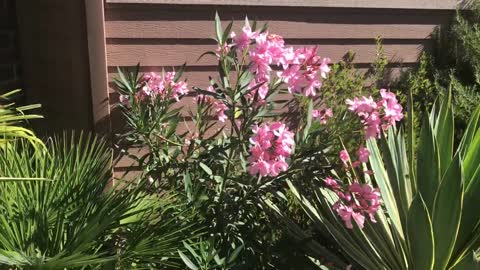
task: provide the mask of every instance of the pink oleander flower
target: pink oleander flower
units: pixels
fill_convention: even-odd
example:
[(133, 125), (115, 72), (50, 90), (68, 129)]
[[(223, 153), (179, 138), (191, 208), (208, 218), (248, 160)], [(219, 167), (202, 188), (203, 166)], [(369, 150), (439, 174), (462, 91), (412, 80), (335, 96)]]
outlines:
[(120, 95), (119, 98), (119, 102), (124, 105), (128, 105), (129, 103), (129, 95)]
[(138, 94), (139, 94), (138, 99), (143, 100), (150, 98), (154, 99), (158, 97), (163, 98), (173, 98), (178, 101), (181, 96), (185, 95), (189, 92), (187, 83), (184, 81), (174, 82), (175, 72), (166, 72), (164, 77), (153, 72), (144, 75), (142, 80), (143, 86)]
[(366, 148), (362, 146), (360, 146), (356, 152), (356, 154), (358, 158), (358, 160), (364, 163), (367, 163), (369, 159), (370, 151)]
[(324, 181), (326, 185), (327, 186), (332, 189), (335, 190), (337, 190), (339, 187), (338, 182), (329, 176), (327, 176)]
[(233, 41), (233, 45), (242, 50), (249, 46), (250, 43), (252, 39), (254, 39), (258, 36), (258, 32), (252, 32), (252, 30), (249, 23), (248, 18), (245, 19), (245, 24), (242, 29), (242, 33), (238, 36), (232, 31), (230, 35)]
[(354, 220), (360, 228), (364, 227), (365, 218), (363, 214), (355, 211), (354, 210), (353, 208), (344, 204), (339, 204), (333, 209), (337, 211), (337, 213), (342, 219), (345, 223), (346, 227), (353, 230), (352, 217)]
[(372, 223), (377, 223), (374, 216), (378, 210), (379, 211), (381, 203), (379, 191), (368, 184), (352, 183), (346, 190), (342, 190), (336, 186), (327, 186), (338, 195), (339, 199), (332, 207), (344, 222), (347, 228), (353, 229), (352, 218), (360, 228), (364, 228), (365, 216), (367, 215)]
[(329, 66), (327, 65), (331, 63), (331, 59), (329, 58), (323, 58), (322, 62), (320, 66), (321, 76), (322, 78), (326, 79), (327, 75), (330, 71), (331, 70)]
[(339, 156), (341, 160), (344, 164), (347, 164), (350, 158), (348, 152), (345, 150), (341, 150), (339, 154)]
[(249, 173), (254, 176), (259, 174), (262, 176), (270, 176), (274, 177), (288, 169), (288, 164), (286, 160), (292, 154), (294, 142), (293, 133), (289, 131), (285, 124), (278, 122), (272, 123), (265, 123), (260, 126), (254, 126), (252, 130), (254, 134), (250, 139), (251, 146), (250, 151), (251, 155), (248, 159), (249, 163)]
[(363, 96), (364, 97), (358, 98), (354, 98), (354, 100), (347, 99), (345, 104), (349, 105), (348, 111), (349, 110), (356, 113), (357, 113), (357, 115), (364, 117), (368, 117), (368, 115), (377, 109), (377, 104), (370, 95), (368, 98)]
[(355, 113), (360, 117), (361, 121), (364, 126), (365, 136), (366, 139), (380, 137), (382, 130), (386, 130), (390, 126), (395, 125), (395, 122), (399, 121), (403, 118), (402, 107), (398, 102), (395, 94), (384, 89), (380, 89), (380, 94), (382, 99), (376, 103), (371, 96), (369, 97), (354, 98), (353, 100), (349, 99), (346, 100), (346, 104), (349, 105), (349, 110)]
[(389, 124), (387, 125), (394, 125), (396, 121), (400, 121), (403, 118), (402, 107), (398, 102), (396, 97), (394, 93), (390, 92), (389, 91), (388, 93), (386, 89), (381, 89), (380, 92), (382, 99), (379, 103), (379, 106), (383, 106), (384, 110), (384, 114), (383, 119), (384, 120)]
[(217, 114), (218, 118), (219, 121), (223, 123), (224, 122), (228, 119), (228, 117), (225, 113), (226, 110), (228, 110), (228, 106), (224, 104), (224, 103), (220, 101), (217, 101), (213, 103), (213, 105)]
[(284, 57), (280, 59), (279, 64), (283, 66), (283, 71), (277, 72), (277, 76), (281, 78), (287, 85), (288, 91), (291, 93), (296, 93), (301, 91), (301, 89), (306, 96), (315, 96), (317, 89), (321, 88), (322, 84), (319, 78), (318, 72), (320, 72), (320, 77), (325, 78), (330, 69), (328, 65), (331, 59), (325, 58), (322, 60), (317, 54), (317, 47), (311, 48), (300, 48), (294, 51), (291, 49), (284, 50)]
[(333, 113), (331, 108), (326, 108), (328, 109), (320, 110), (313, 110), (312, 113), (312, 118), (317, 120), (320, 121), (321, 124), (325, 124), (327, 123), (327, 119), (333, 117)]
[[(198, 103), (202, 103), (210, 104), (215, 111), (217, 115), (219, 121), (223, 123), (224, 122), (228, 119), (228, 116), (224, 112), (228, 110), (228, 106), (223, 103), (222, 101), (216, 100), (213, 96), (201, 94), (197, 94), (195, 98), (196, 102)], [(215, 93), (215, 88), (214, 90), (213, 86), (209, 86), (206, 90), (208, 92)]]

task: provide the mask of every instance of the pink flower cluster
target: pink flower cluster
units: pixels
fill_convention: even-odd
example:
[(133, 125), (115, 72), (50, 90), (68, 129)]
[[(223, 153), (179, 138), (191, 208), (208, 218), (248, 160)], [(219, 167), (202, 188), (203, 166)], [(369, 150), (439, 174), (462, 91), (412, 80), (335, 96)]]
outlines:
[[(353, 160), (352, 167), (357, 167), (362, 163), (367, 163), (369, 159), (370, 153), (370, 151), (362, 145), (357, 149), (356, 154), (358, 160), (354, 161)], [(348, 163), (350, 159), (350, 157), (347, 151), (345, 150), (341, 150), (339, 154), (340, 159), (344, 165), (344, 166), (348, 167)]]
[(330, 70), (329, 64), (331, 60), (328, 58), (320, 58), (317, 54), (317, 47), (312, 48), (299, 48), (294, 51), (290, 48), (286, 50), (290, 51), (286, 55), (283, 65), (284, 70), (282, 72), (278, 72), (278, 76), (286, 82), (290, 93), (295, 93), (303, 91), (306, 96), (316, 96), (316, 89), (319, 89), (323, 85), (319, 78), (319, 71), (321, 77), (325, 79), (327, 74)]
[(260, 99), (265, 99), (269, 90), (270, 74), (272, 70), (271, 65), (276, 65), (281, 67), (283, 71), (277, 72), (277, 76), (287, 83), (289, 92), (294, 93), (303, 91), (306, 96), (315, 96), (316, 90), (320, 88), (322, 84), (319, 77), (325, 78), (330, 69), (328, 65), (330, 62), (330, 58), (320, 58), (317, 54), (317, 48), (300, 48), (295, 50), (291, 47), (285, 47), (284, 39), (280, 36), (275, 34), (253, 32), (247, 19), (240, 35), (231, 32), (231, 37), (233, 41), (233, 46), (243, 51), (248, 48), (253, 39), (256, 46), (248, 51), (251, 63), (251, 70), (256, 75), (250, 86), (252, 88), (257, 88), (257, 92)]
[(365, 135), (366, 139), (371, 138), (378, 138), (381, 134), (382, 129), (386, 130), (389, 126), (394, 125), (396, 121), (399, 121), (403, 118), (402, 107), (399, 103), (394, 93), (389, 92), (385, 89), (381, 89), (380, 94), (382, 99), (376, 103), (371, 96), (369, 97), (354, 98), (353, 100), (347, 99), (345, 104), (349, 105), (349, 110), (355, 113), (360, 117), (364, 127)]
[(175, 72), (166, 72), (164, 77), (153, 72), (149, 73), (144, 75), (142, 81), (143, 85), (140, 91), (137, 93), (136, 98), (140, 100), (144, 100), (150, 98), (154, 99), (158, 97), (163, 99), (168, 98), (173, 98), (178, 101), (181, 96), (185, 95), (189, 92), (187, 84), (185, 81), (174, 82)]
[(344, 222), (347, 228), (353, 229), (352, 218), (360, 228), (364, 228), (365, 216), (368, 216), (371, 222), (376, 223), (374, 215), (380, 208), (381, 203), (379, 190), (368, 184), (353, 183), (343, 190), (335, 179), (328, 177), (325, 180), (326, 186), (337, 194), (339, 198), (337, 202), (332, 207)]
[[(225, 122), (228, 118), (226, 114), (225, 113), (226, 109), (227, 111), (229, 107), (222, 102), (218, 100), (217, 100), (212, 96), (208, 95), (198, 94), (196, 98), (197, 103), (207, 103), (212, 105), (214, 109), (217, 114), (218, 120), (221, 122)], [(213, 86), (209, 86), (207, 89), (208, 92), (215, 93)]]
[(327, 123), (327, 119), (333, 117), (333, 113), (331, 108), (326, 108), (328, 109), (318, 110), (314, 110), (312, 111), (312, 115), (313, 119), (319, 120), (321, 124), (325, 124)]
[(253, 145), (250, 149), (251, 155), (248, 160), (250, 164), (249, 167), (249, 173), (255, 176), (259, 174), (262, 176), (270, 176), (275, 177), (281, 172), (285, 171), (289, 168), (286, 159), (292, 154), (294, 143), (293, 133), (289, 131), (285, 124), (278, 122), (273, 123), (263, 124), (260, 126), (257, 125), (252, 129), (254, 134), (250, 139), (250, 141)]

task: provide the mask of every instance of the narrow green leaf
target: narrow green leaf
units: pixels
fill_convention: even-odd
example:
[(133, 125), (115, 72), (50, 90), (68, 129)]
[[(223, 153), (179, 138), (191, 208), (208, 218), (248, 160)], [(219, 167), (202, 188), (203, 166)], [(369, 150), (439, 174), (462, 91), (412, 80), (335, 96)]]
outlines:
[(224, 31), (222, 37), (222, 44), (226, 43), (227, 40), (230, 35), (231, 30), (233, 25), (233, 21), (231, 21), (227, 26)]
[(470, 119), (464, 134), (458, 148), (458, 152), (459, 151), (461, 156), (464, 157), (469, 147), (480, 127), (480, 106), (478, 106), (475, 111), (472, 115)]
[(458, 263), (451, 268), (449, 269), (452, 270), (476, 270), (480, 269), (480, 267), (479, 263), (476, 259), (475, 253), (473, 252), (472, 252), (466, 256)]
[(218, 43), (222, 45), (223, 45), (222, 36), (223, 31), (222, 30), (221, 22), (220, 18), (218, 14), (218, 12), (216, 12), (215, 15), (215, 24), (216, 38)]
[(212, 174), (212, 170), (205, 164), (201, 162), (199, 164), (202, 169), (209, 175), (211, 176)]
[(413, 106), (413, 97), (412, 92), (413, 91), (409, 90), (408, 101), (408, 106), (407, 139), (407, 152), (408, 158), (409, 174), (409, 178), (411, 182), (412, 193), (415, 194), (417, 186), (415, 174), (415, 169), (416, 161), (415, 157), (416, 141), (416, 137), (414, 120), (415, 116)]
[(179, 250), (178, 249), (178, 253), (180, 257), (187, 267), (192, 270), (198, 270), (198, 267), (184, 254)]
[[(480, 130), (478, 130), (475, 136), (468, 145), (468, 149), (465, 149), (465, 156), (462, 164), (463, 166), (464, 196), (462, 214), (461, 223), (455, 247), (455, 254), (460, 255), (465, 254), (465, 252), (470, 252), (471, 248), (478, 248), (470, 241), (475, 238), (480, 238), (479, 231), (474, 229), (479, 225), (480, 213), (478, 210), (478, 206), (480, 203), (480, 155)], [(460, 151), (457, 155), (461, 155)]]
[(462, 165), (458, 155), (457, 155), (446, 172), (441, 182), (435, 198), (432, 218), (435, 243), (435, 264), (434, 269), (441, 270), (446, 269), (446, 268), (450, 261), (459, 229), (462, 210), (463, 198), (463, 182)]
[(432, 270), (435, 256), (434, 245), (434, 239), (431, 220), (425, 203), (421, 195), (422, 194), (417, 194), (412, 202), (408, 213), (407, 222), (407, 232), (410, 251), (411, 261), (412, 264), (410, 269), (419, 270)]
[(376, 140), (370, 138), (367, 142), (367, 147), (370, 152), (370, 163), (378, 186), (381, 192), (383, 201), (386, 209), (395, 227), (398, 232), (403, 235), (403, 229), (400, 216), (399, 209), (397, 205), (389, 177), (387, 172), (385, 169), (381, 153), (380, 152)]
[(440, 170), (439, 175), (442, 176), (448, 168), (452, 160), (453, 154), (454, 132), (454, 121), (452, 108), (451, 103), (451, 89), (449, 89), (448, 94), (442, 101), (440, 105), (440, 110), (438, 116), (436, 117), (435, 128), (434, 126), (436, 139), (439, 154), (439, 158), (440, 164), (439, 163)]
[(421, 131), (417, 155), (417, 164), (416, 181), (418, 186), (418, 190), (421, 194), (424, 201), (427, 207), (430, 211), (432, 210), (436, 191), (440, 182), (439, 155), (433, 132), (433, 128), (428, 119), (424, 119), (423, 125)]
[(229, 264), (234, 262), (235, 260), (243, 249), (244, 246), (242, 245), (238, 247), (232, 252), (233, 253), (229, 256), (228, 261)]
[(313, 104), (313, 100), (311, 99), (309, 99), (307, 114), (306, 119), (306, 124), (303, 135), (303, 140), (306, 140), (307, 136), (308, 138), (310, 128), (312, 124), (312, 118)]

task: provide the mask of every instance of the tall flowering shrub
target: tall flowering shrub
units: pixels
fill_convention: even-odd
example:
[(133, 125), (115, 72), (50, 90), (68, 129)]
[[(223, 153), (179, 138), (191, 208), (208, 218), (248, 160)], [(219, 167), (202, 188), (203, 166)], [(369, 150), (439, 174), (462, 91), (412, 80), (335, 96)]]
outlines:
[[(127, 125), (126, 130), (120, 137), (121, 151), (137, 161), (143, 171), (143, 177), (152, 181), (152, 193), (161, 188), (177, 192), (187, 205), (195, 209), (209, 231), (208, 246), (219, 260), (194, 257), (199, 264), (213, 264), (227, 268), (235, 264), (251, 267), (278, 263), (278, 255), (272, 255), (273, 244), (286, 233), (271, 225), (271, 216), (264, 214), (264, 199), (279, 194), (289, 194), (285, 188), (287, 181), (300, 181), (307, 185), (320, 176), (327, 176), (332, 168), (358, 169), (368, 161), (368, 150), (362, 146), (358, 150), (358, 163), (351, 164), (347, 153), (343, 164), (337, 162), (337, 150), (342, 149), (338, 138), (346, 134), (352, 138), (362, 138), (359, 132), (337, 128), (332, 123), (349, 123), (361, 130), (363, 126), (375, 125), (377, 138), (386, 127), (401, 119), (401, 107), (390, 92), (381, 90), (382, 99), (366, 111), (358, 99), (346, 102), (362, 120), (361, 125), (353, 115), (345, 114), (347, 105), (342, 101), (343, 110), (338, 112), (325, 98), (327, 92), (322, 91), (322, 86), (328, 83), (330, 73), (336, 68), (328, 57), (319, 55), (321, 48), (315, 46), (295, 48), (289, 46), (281, 36), (246, 20), (241, 32), (232, 32), (232, 23), (222, 29), (218, 15), (215, 23), (217, 48), (202, 55), (218, 60), (218, 75), (205, 78), (210, 84), (205, 89), (187, 84), (181, 70), (164, 70), (161, 74), (148, 72), (142, 74), (139, 67), (131, 73), (120, 71), (116, 81), (120, 96), (119, 105), (125, 116)], [(376, 213), (381, 207), (381, 198), (371, 182), (339, 183), (330, 178), (324, 185), (343, 198), (329, 205), (344, 220), (345, 226), (352, 227), (351, 218), (362, 228), (365, 215), (374, 222)], [(347, 265), (343, 259), (325, 248), (321, 255), (343, 270)], [(148, 147), (148, 152), (140, 157), (129, 153), (128, 149), (134, 146)], [(177, 103), (187, 96), (194, 96), (195, 104), (180, 108)], [(372, 123), (372, 114), (381, 119)], [(182, 254), (186, 261), (190, 261), (188, 254)]]

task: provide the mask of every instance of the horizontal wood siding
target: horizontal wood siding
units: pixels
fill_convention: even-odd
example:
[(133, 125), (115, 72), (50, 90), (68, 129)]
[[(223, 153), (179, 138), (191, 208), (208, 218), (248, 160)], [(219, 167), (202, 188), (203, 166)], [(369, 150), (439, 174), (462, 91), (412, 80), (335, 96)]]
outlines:
[[(107, 61), (110, 82), (115, 75), (117, 66), (133, 66), (140, 62), (143, 66), (142, 71), (161, 71), (162, 67), (177, 67), (186, 62), (188, 66), (186, 76), (190, 85), (206, 86), (208, 82), (208, 75), (214, 75), (216, 60), (210, 56), (197, 61), (198, 57), (205, 51), (217, 49), (211, 38), (214, 34), (214, 15), (217, 10), (225, 24), (230, 20), (235, 20), (233, 31), (240, 31), (246, 14), (251, 21), (256, 20), (261, 23), (268, 21), (270, 32), (282, 35), (287, 43), (295, 47), (310, 46), (318, 46), (320, 55), (338, 61), (350, 49), (356, 52), (356, 65), (364, 69), (375, 59), (375, 37), (380, 36), (384, 38), (384, 46), (387, 56), (399, 66), (411, 66), (416, 62), (421, 51), (431, 45), (430, 34), (437, 26), (447, 21), (452, 14), (453, 10), (424, 9), (427, 5), (419, 9), (336, 8), (332, 7), (294, 7), (238, 6), (143, 4), (114, 3), (110, 0), (106, 3), (105, 18)], [(115, 130), (122, 125), (120, 120), (115, 120), (114, 112), (113, 126)], [(110, 103), (116, 102), (117, 96), (110, 90)], [(194, 102), (189, 98), (185, 102), (194, 106)], [(399, 73), (398, 67), (394, 73)]]

